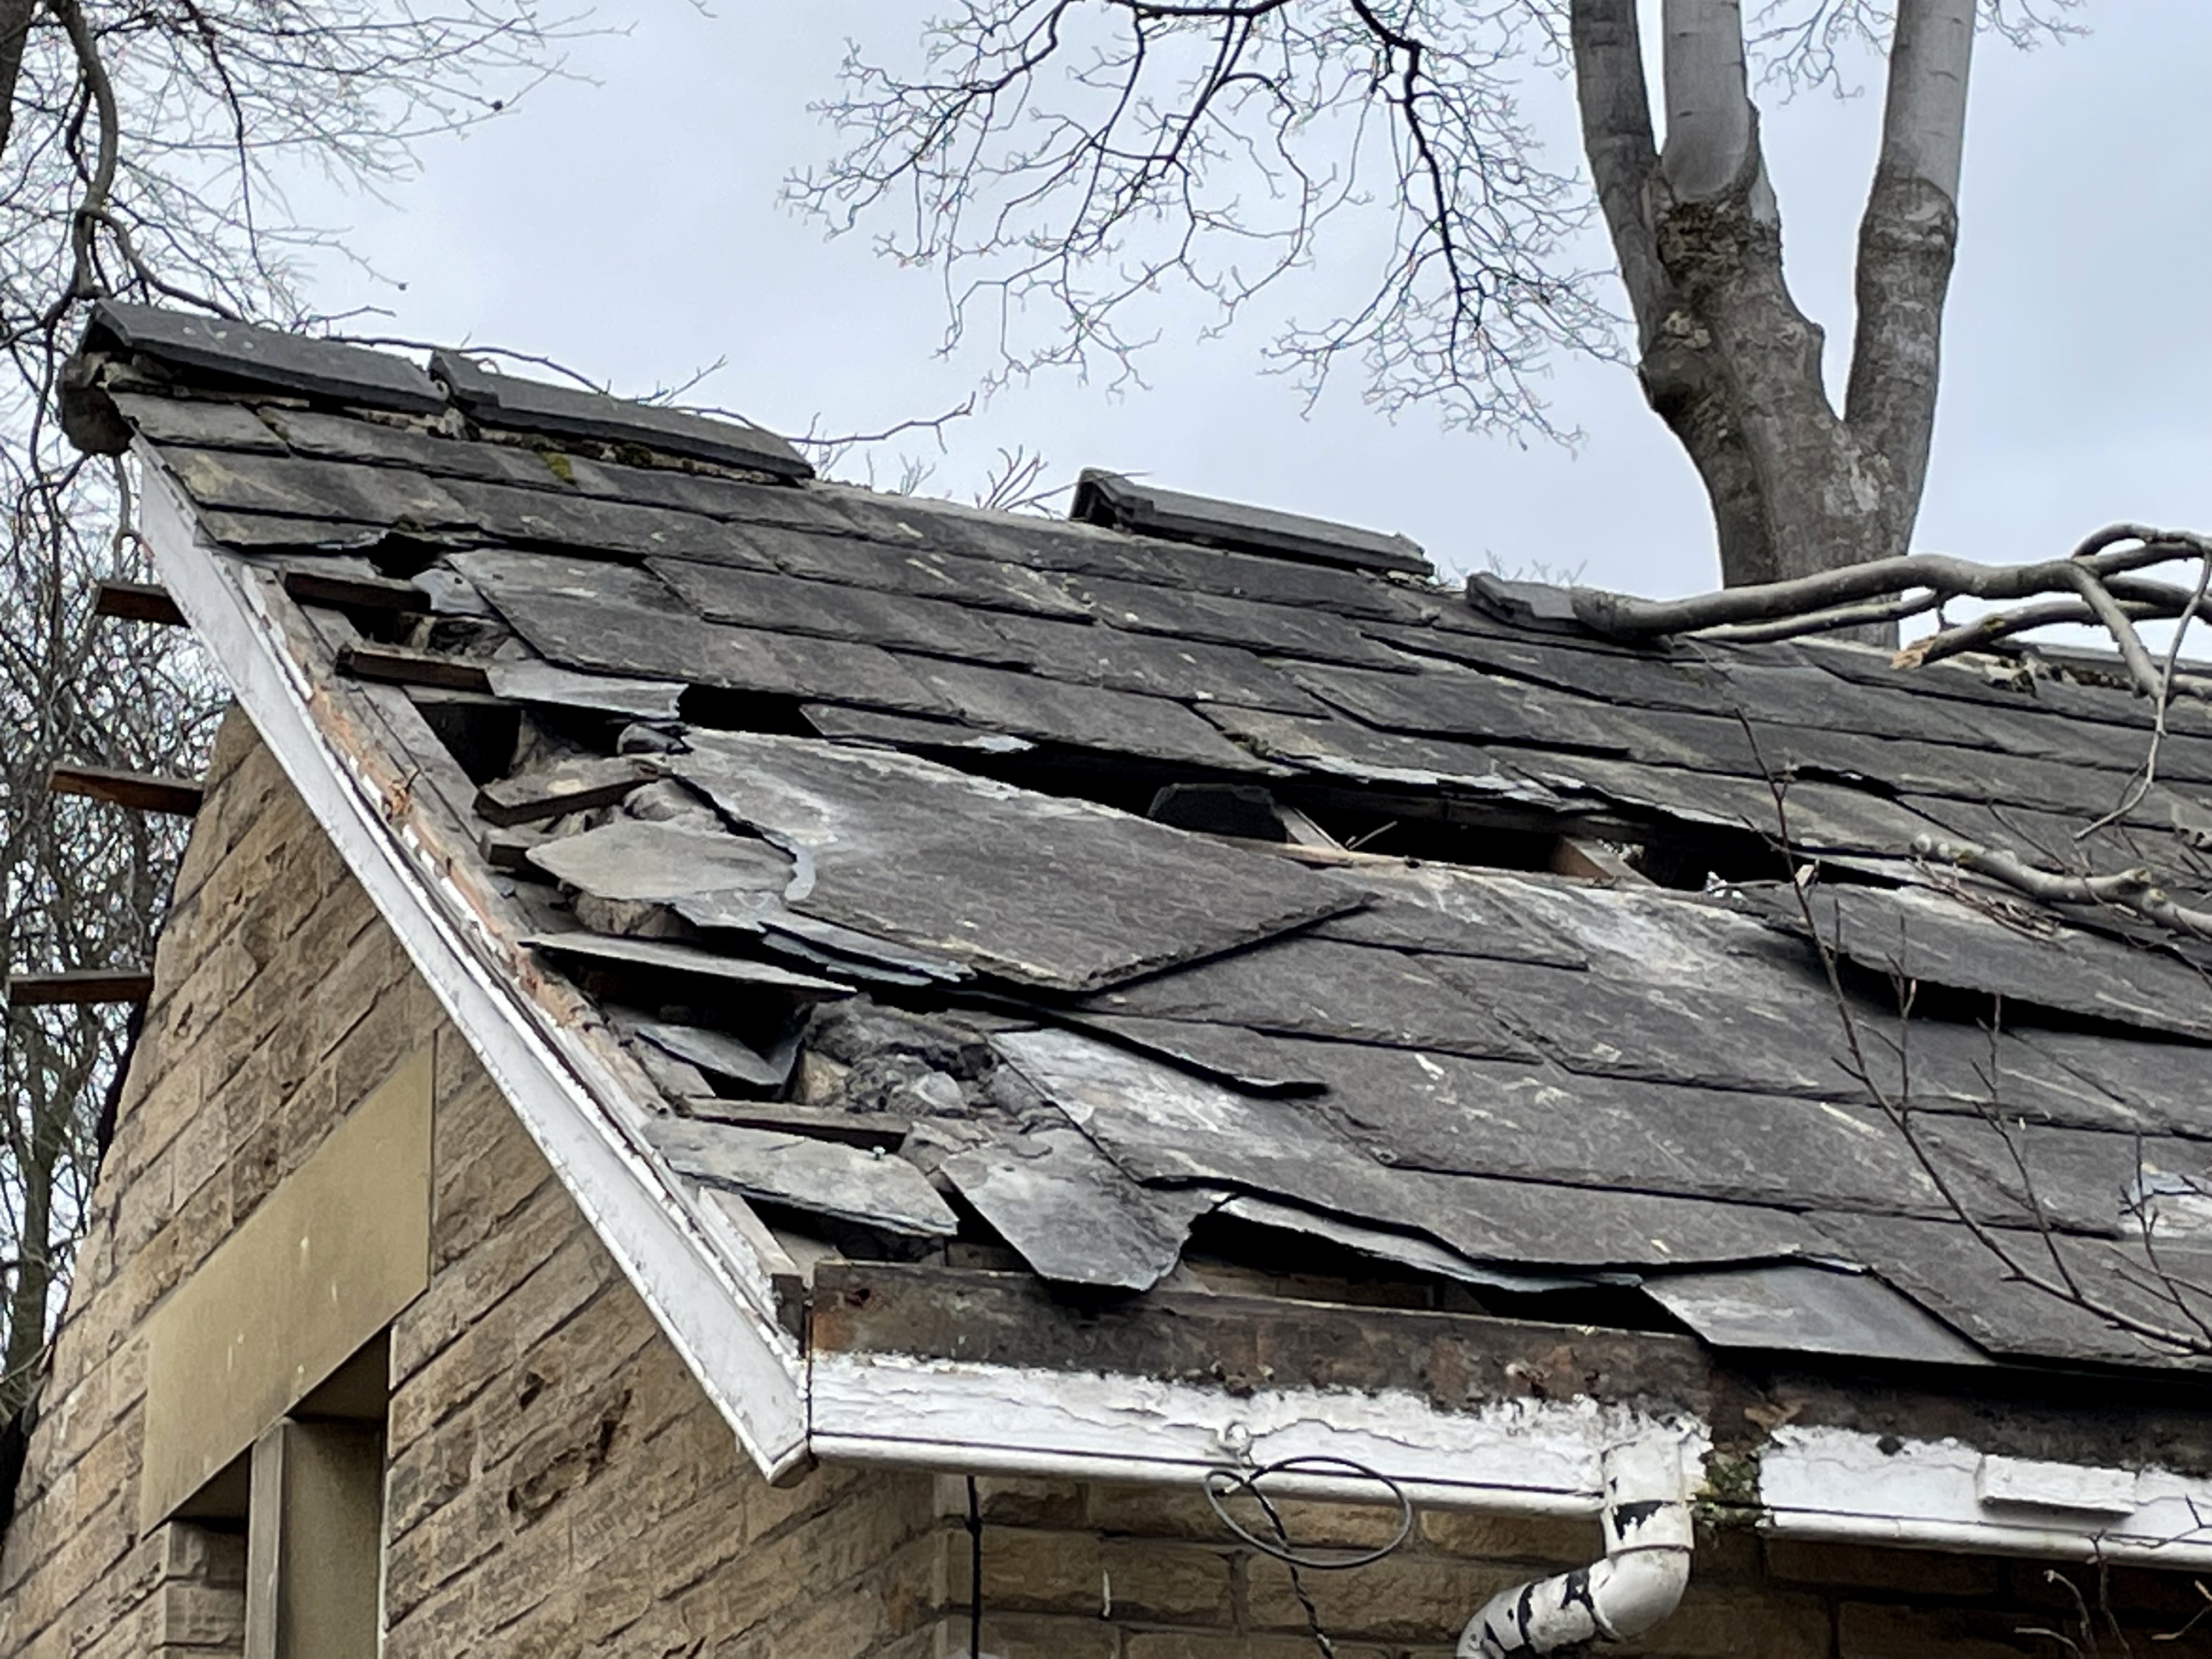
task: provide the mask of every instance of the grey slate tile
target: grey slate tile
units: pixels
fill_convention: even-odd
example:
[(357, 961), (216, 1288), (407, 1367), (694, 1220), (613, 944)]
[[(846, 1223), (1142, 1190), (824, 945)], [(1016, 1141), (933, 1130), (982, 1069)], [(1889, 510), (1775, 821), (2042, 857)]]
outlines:
[(1321, 714), (1322, 705), (1254, 653), (1237, 647), (1133, 633), (1101, 624), (1064, 623), (1009, 613), (993, 625), (1024, 653), (1032, 671), (1047, 677), (1194, 702), (1217, 702), (1297, 714)]
[(1220, 704), (1202, 705), (1203, 716), (1259, 757), (1324, 778), (1389, 786), (1505, 797), (1538, 807), (1559, 806), (1559, 799), (1530, 776), (1504, 765), (1488, 751), (1473, 744), (1378, 731), (1348, 719), (1306, 717)]
[(670, 769), (709, 795), (725, 815), (793, 851), (802, 868), (787, 899), (793, 910), (963, 962), (978, 972), (1030, 988), (1088, 990), (1268, 937), (1346, 907), (1341, 892), (1267, 854), (1243, 851), (1085, 803), (1012, 788), (910, 757), (795, 738), (694, 732), (691, 754), (666, 759)]
[(983, 617), (957, 604), (733, 568), (674, 559), (656, 559), (647, 562), (697, 612), (709, 618), (776, 632), (860, 641), (899, 650), (998, 665), (1023, 664), (1029, 655)]
[(204, 507), (313, 520), (338, 520), (386, 526), (404, 525), (434, 529), (474, 527), (477, 515), (435, 480), (393, 469), (287, 456), (172, 447), (162, 450), (162, 459), (196, 501)]
[(1430, 661), (1418, 665), (1419, 672), (1379, 672), (1362, 668), (1298, 663), (1284, 665), (1286, 672), (1304, 688), (1367, 725), (1413, 735), (1526, 745), (1627, 753), (1642, 714), (1512, 680)]
[(1316, 611), (1085, 574), (1075, 579), (1076, 591), (1102, 622), (1134, 631), (1246, 647), (1261, 653), (1359, 665), (1387, 671), (1409, 669), (1411, 665), (1395, 653), (1366, 638), (1350, 621)]
[(1083, 1005), (1087, 1012), (1240, 1025), (1264, 1032), (1492, 1058), (1532, 1060), (1536, 1051), (1494, 1016), (1486, 1002), (1465, 992), (1441, 964), (1395, 951), (1304, 935), (1269, 943), (1106, 991)]
[(246, 406), (234, 402), (191, 401), (118, 392), (110, 394), (116, 407), (141, 437), (156, 445), (214, 449), (235, 449), (280, 454), (286, 453), (286, 443)]
[(1124, 691), (1075, 684), (979, 665), (910, 657), (898, 659), (905, 670), (963, 722), (972, 726), (1105, 753), (1227, 771), (1254, 771), (1265, 769), (1249, 753), (1225, 741), (1212, 726), (1177, 702)]

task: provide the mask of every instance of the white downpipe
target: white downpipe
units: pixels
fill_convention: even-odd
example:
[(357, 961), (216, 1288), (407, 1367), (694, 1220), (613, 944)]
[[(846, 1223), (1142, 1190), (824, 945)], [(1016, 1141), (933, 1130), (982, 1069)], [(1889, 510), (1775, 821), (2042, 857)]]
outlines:
[(1461, 1636), (1456, 1659), (1518, 1659), (1518, 1656), (1550, 1654), (1598, 1640), (1626, 1641), (1652, 1628), (1675, 1609), (1687, 1583), (1693, 1540), (1681, 1441), (1674, 1436), (1655, 1435), (1611, 1449), (1603, 1458), (1605, 1495), (1601, 1515), (1606, 1555), (1593, 1565), (1501, 1592), (1478, 1611)]

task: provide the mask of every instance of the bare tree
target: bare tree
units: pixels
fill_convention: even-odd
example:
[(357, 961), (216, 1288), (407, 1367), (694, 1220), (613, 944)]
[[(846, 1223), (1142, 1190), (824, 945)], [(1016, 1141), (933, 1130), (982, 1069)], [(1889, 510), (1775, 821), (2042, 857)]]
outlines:
[[(0, 703), (11, 739), (0, 751), (0, 966), (15, 974), (146, 962), (184, 836), (181, 826), (47, 793), (48, 771), (63, 761), (191, 775), (202, 766), (220, 691), (182, 634), (96, 618), (91, 592), (98, 577), (149, 575), (131, 526), (129, 470), (76, 454), (52, 423), (58, 377), (93, 300), (118, 295), (313, 328), (301, 289), (308, 259), (345, 251), (339, 234), (300, 221), (284, 198), (283, 178), (304, 167), (368, 190), (404, 179), (420, 140), (483, 120), (553, 70), (572, 23), (540, 16), (534, 0), (455, 0), (444, 10), (379, 0), (0, 0)], [(9, 1007), (0, 1111), (0, 1416), (26, 1398), (64, 1283), (98, 1154), (100, 1109), (129, 1041), (123, 1009)]]
[[(1363, 301), (1326, 323), (1288, 326), (1271, 351), (1313, 393), (1347, 356), (1365, 372), (1370, 400), (1387, 413), (1424, 403), (1474, 429), (1555, 431), (1534, 378), (1557, 350), (1632, 357), (1650, 404), (1684, 446), (1709, 491), (1726, 583), (1759, 582), (1905, 552), (1926, 477), (1978, 0), (1662, 0), (1663, 144), (1656, 137), (1636, 0), (959, 0), (927, 27), (919, 62), (848, 58), (842, 95), (822, 107), (850, 143), (825, 168), (793, 178), (790, 197), (841, 229), (878, 222), (886, 253), (943, 270), (955, 343), (974, 329), (994, 337), (1003, 378), (1057, 364), (1132, 372), (1146, 296), (1178, 285), (1212, 302), (1223, 325), (1319, 259), (1383, 256)], [(1778, 90), (1840, 85), (1854, 46), (1887, 54), (1881, 150), (1857, 242), (1857, 331), (1840, 410), (1823, 379), (1823, 331), (1798, 308), (1784, 275), (1780, 217), (1762, 155), (1753, 77)], [(1544, 163), (1520, 114), (1516, 78), (1530, 62), (1571, 69), (1590, 183)], [(1599, 272), (1573, 268), (1564, 251), (1595, 208), (1610, 232), (1635, 343), (1626, 352)], [(2072, 0), (1979, 0), (1979, 24), (2020, 43), (2063, 30)]]

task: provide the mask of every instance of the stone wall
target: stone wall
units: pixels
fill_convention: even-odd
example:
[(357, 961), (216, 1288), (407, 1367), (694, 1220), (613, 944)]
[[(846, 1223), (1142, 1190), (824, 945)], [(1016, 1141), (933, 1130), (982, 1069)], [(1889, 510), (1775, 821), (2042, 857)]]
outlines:
[[(234, 715), (219, 742), (84, 1248), (0, 1570), (0, 1659), (238, 1655), (241, 1642), (244, 1551), (237, 1535), (184, 1524), (136, 1532), (145, 1316), (408, 1054), (436, 1046), (432, 1281), (392, 1329), (385, 1650), (395, 1659), (610, 1654), (657, 1659), (933, 1659), (969, 1653), (972, 1549), (961, 1478), (817, 1468), (783, 1489), (760, 1480), (242, 720)], [(1153, 1488), (990, 1480), (979, 1483), (983, 1650), (1011, 1659), (1304, 1659), (1316, 1652), (1305, 1608), (1280, 1565), (1235, 1547), (1200, 1496)], [(2021, 1627), (2063, 1625), (2071, 1601), (2033, 1564), (1773, 1544), (1734, 1531), (1703, 1538), (1684, 1608), (1635, 1650), (1676, 1659), (1965, 1659), (2063, 1650)], [(1425, 1514), (1404, 1550), (1357, 1572), (1307, 1575), (1305, 1588), (1341, 1659), (1443, 1659), (1466, 1615), (1494, 1589), (1591, 1558), (1595, 1527)], [(2184, 1577), (2118, 1576), (2112, 1595), (2146, 1630), (2172, 1629), (2201, 1603)], [(1302, 1542), (1371, 1541), (1389, 1517), (1345, 1506), (1289, 1505), (1285, 1519)]]

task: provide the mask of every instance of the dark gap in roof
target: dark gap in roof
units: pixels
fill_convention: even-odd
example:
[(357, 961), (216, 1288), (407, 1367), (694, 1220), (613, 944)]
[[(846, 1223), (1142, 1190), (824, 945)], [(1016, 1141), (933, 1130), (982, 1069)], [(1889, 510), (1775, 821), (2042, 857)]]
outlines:
[(410, 698), (434, 734), (472, 783), (480, 787), (507, 776), (512, 769), (521, 729), (522, 712), (518, 706), (477, 694), (445, 691), (434, 688), (410, 688)]

